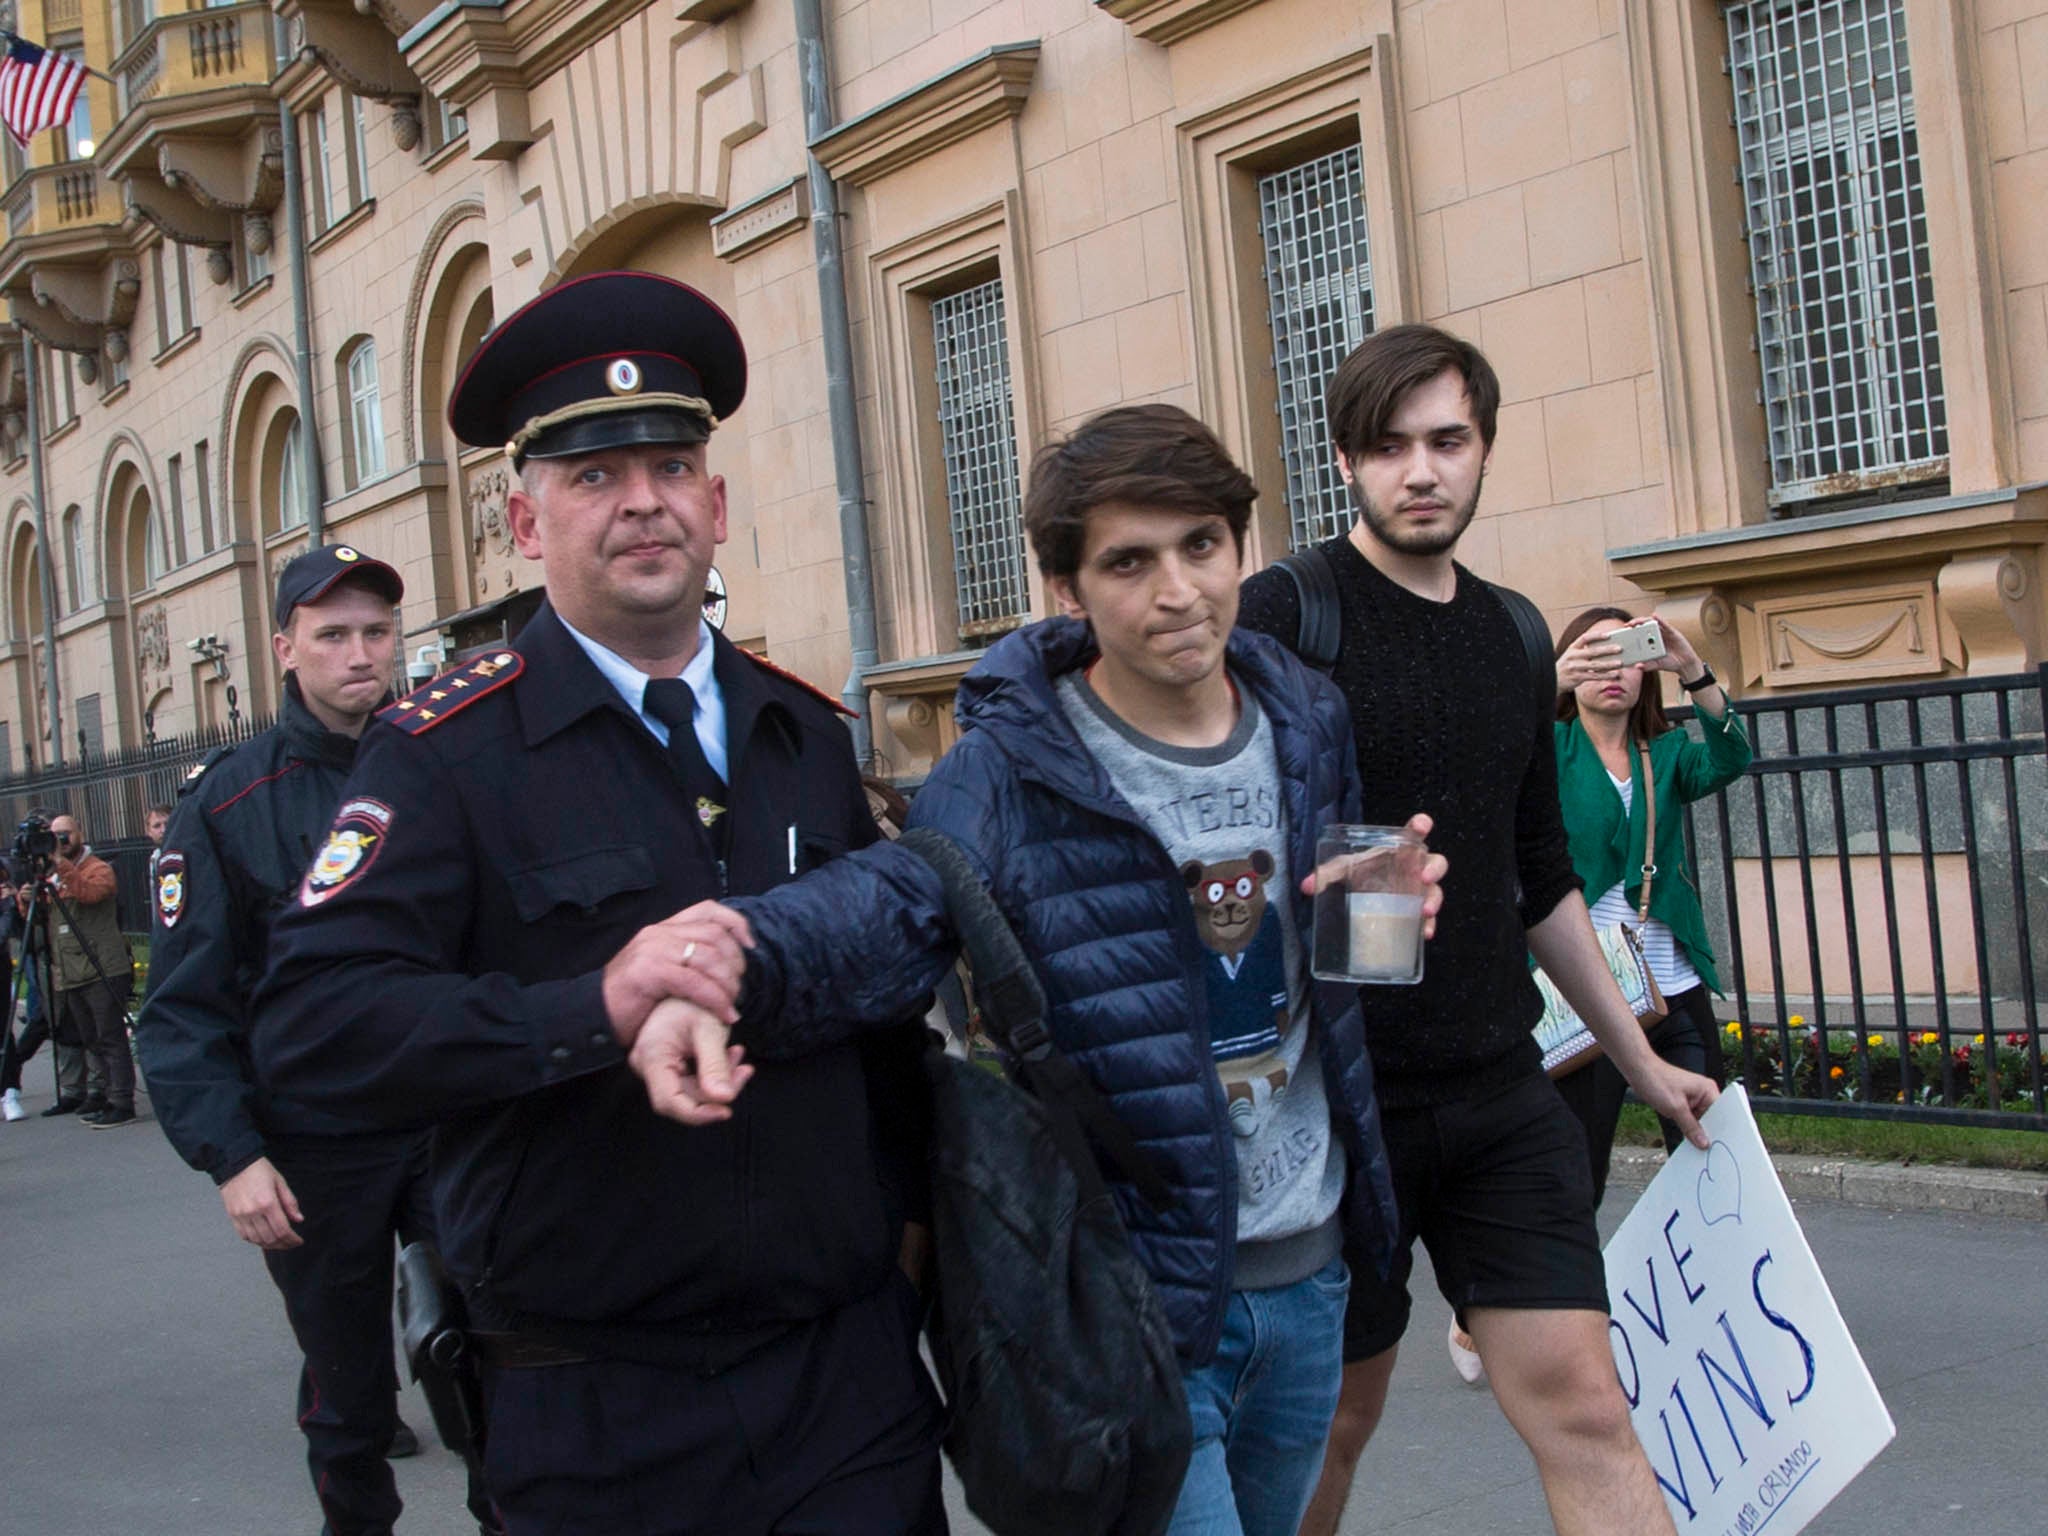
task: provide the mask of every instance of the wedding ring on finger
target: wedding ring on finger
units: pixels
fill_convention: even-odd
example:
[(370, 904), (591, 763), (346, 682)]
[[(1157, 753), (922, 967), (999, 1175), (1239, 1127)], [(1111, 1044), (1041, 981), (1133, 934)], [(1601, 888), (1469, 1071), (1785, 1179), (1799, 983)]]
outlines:
[(681, 962), (686, 967), (690, 965), (698, 946), (696, 941), (688, 941)]

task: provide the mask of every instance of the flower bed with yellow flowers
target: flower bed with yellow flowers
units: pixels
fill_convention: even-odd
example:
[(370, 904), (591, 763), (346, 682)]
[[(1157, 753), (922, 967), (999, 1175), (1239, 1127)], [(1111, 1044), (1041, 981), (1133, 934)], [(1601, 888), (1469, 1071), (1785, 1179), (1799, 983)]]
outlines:
[(1809, 1027), (1803, 1015), (1793, 1014), (1782, 1032), (1776, 1025), (1727, 1022), (1722, 1041), (1729, 1073), (1740, 1078), (1753, 1096), (1782, 1096), (1785, 1089), (1785, 1042), (1789, 1038), (1792, 1055), (1792, 1096), (1800, 1099), (1981, 1108), (2030, 1108), (2033, 1077), (2027, 1035), (2015, 1031), (2002, 1034), (1994, 1050), (1981, 1032), (1968, 1037), (1952, 1031), (1947, 1046), (1935, 1031), (1856, 1033), (1844, 1027), (1827, 1031), (1824, 1057), (1820, 1033)]

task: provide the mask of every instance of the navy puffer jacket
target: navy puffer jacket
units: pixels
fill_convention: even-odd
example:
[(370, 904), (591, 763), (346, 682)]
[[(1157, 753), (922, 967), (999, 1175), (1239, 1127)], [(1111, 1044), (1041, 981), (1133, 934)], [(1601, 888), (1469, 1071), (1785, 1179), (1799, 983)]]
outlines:
[[(1184, 884), (1169, 856), (1080, 741), (1058, 703), (1053, 680), (1096, 656), (1085, 625), (1055, 618), (1006, 637), (965, 678), (957, 706), (964, 735), (915, 798), (911, 821), (954, 838), (978, 868), (1041, 975), (1056, 1043), (1107, 1095), (1123, 1122), (1167, 1174), (1178, 1201), (1162, 1213), (1114, 1178), (1111, 1185), (1136, 1252), (1159, 1287), (1182, 1357), (1198, 1365), (1213, 1357), (1231, 1284), (1237, 1209), (1236, 1155), (1209, 1043), (1202, 949)], [(879, 844), (763, 897), (735, 903), (753, 921), (757, 946), (740, 1038), (759, 1057), (795, 1054), (849, 1021), (898, 1018), (909, 1000), (932, 983), (953, 952), (936, 877), (914, 854)], [(1239, 630), (1229, 641), (1229, 662), (1272, 720), (1293, 871), (1313, 869), (1315, 836), (1325, 824), (1357, 819), (1358, 791), (1351, 723), (1338, 690), (1267, 637)], [(1334, 1124), (1348, 1149), (1350, 1178), (1344, 1209), (1352, 1251), (1376, 1254), (1383, 1269), (1392, 1245), (1395, 1211), (1356, 988), (1317, 983), (1312, 1017)], [(1293, 893), (1297, 932), (1312, 933), (1310, 901)]]

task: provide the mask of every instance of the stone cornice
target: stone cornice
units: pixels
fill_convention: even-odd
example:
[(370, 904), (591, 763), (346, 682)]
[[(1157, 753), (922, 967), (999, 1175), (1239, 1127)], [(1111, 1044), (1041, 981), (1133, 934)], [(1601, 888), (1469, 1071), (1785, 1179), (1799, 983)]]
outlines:
[(1015, 117), (1022, 110), (1040, 54), (1040, 43), (1032, 41), (995, 46), (938, 76), (844, 122), (811, 143), (812, 151), (833, 178), (864, 186), (992, 124)]
[(1724, 583), (1750, 584), (1779, 577), (1889, 564), (1921, 556), (1942, 556), (2018, 543), (2048, 545), (2048, 481), (1997, 490), (1789, 519), (1607, 551), (1615, 574), (1653, 591), (1667, 592)]
[(1260, 0), (1096, 0), (1098, 9), (1123, 22), (1140, 38), (1163, 45), (1170, 44), (1198, 32), (1256, 4)]

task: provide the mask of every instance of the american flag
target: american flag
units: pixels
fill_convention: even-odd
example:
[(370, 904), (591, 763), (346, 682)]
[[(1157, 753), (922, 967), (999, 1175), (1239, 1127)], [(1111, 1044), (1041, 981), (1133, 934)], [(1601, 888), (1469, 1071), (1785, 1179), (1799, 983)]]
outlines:
[(6, 53), (0, 60), (0, 120), (18, 143), (25, 147), (36, 132), (65, 123), (89, 73), (83, 65), (63, 55), (51, 52), (10, 33), (0, 33), (6, 40)]

